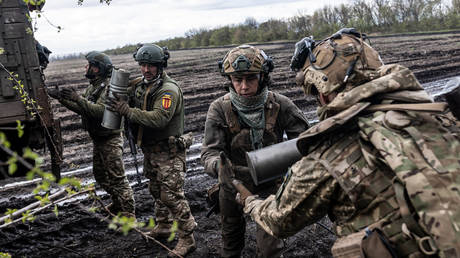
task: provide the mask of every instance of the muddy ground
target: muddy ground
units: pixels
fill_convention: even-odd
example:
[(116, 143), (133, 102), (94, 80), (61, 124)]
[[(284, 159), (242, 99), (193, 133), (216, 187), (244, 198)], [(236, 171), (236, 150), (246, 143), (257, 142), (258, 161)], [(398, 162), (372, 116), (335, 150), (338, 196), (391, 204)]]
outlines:
[[(102, 221), (106, 214), (89, 212), (89, 208), (95, 204), (91, 199), (81, 198), (60, 204), (58, 217), (50, 210), (41, 212), (34, 222), (13, 225), (0, 230), (0, 252), (7, 252), (16, 257), (164, 257), (167, 251), (152, 242), (147, 242), (137, 233), (131, 232), (126, 236), (107, 228), (107, 223)], [(195, 136), (195, 143), (188, 152), (185, 192), (198, 225), (195, 235), (198, 249), (188, 257), (217, 257), (221, 243), (218, 215), (207, 217), (206, 190), (216, 181), (203, 173), (203, 168), (199, 161), (199, 155), (206, 113), (211, 101), (225, 93), (224, 86), (227, 81), (218, 74), (217, 62), (228, 51), (228, 47), (205, 49), (172, 51), (167, 70), (170, 76), (180, 82), (184, 93), (186, 104), (186, 132), (193, 132)], [(372, 38), (371, 43), (380, 52), (384, 63), (399, 63), (409, 67), (431, 95), (440, 91), (448, 78), (460, 75), (460, 32), (454, 33), (383, 37)], [(91, 171), (91, 152), (92, 146), (87, 133), (82, 130), (79, 117), (55, 101), (52, 102), (55, 116), (61, 119), (62, 133), (64, 141), (64, 153), (63, 176), (77, 176), (85, 183), (93, 183)], [(281, 43), (259, 45), (265, 52), (274, 57), (276, 67), (272, 77), (275, 83), (270, 89), (290, 97), (304, 112), (310, 121), (315, 122), (315, 102), (311, 99), (306, 99), (300, 89), (295, 86), (294, 75), (288, 68), (295, 43)], [(284, 257), (331, 257), (329, 250), (335, 237), (319, 225), (315, 224), (304, 229), (296, 235), (285, 240), (286, 247)], [(85, 60), (76, 60), (51, 62), (46, 70), (47, 86), (74, 87), (82, 92), (88, 83), (83, 75)], [(13, 178), (0, 182), (0, 215), (8, 208), (21, 208), (35, 201), (30, 193), (34, 183), (21, 178)], [(140, 185), (136, 183), (132, 157), (129, 154), (129, 147), (125, 144), (124, 160), (128, 176), (135, 193), (136, 205), (136, 214), (139, 221), (147, 221), (153, 214), (153, 200), (148, 191), (146, 178)], [(112, 56), (115, 66), (131, 71), (132, 78), (139, 75), (138, 67), (131, 55)], [(248, 222), (245, 246), (243, 257), (255, 257), (254, 222)], [(44, 153), (45, 162), (42, 169), (50, 170), (49, 157)], [(98, 191), (104, 202), (108, 203), (108, 197), (104, 191)], [(321, 223), (330, 228), (333, 224), (325, 217)], [(173, 247), (177, 241), (165, 242), (167, 246)], [(142, 154), (137, 157), (141, 165)], [(54, 187), (52, 192), (58, 191)]]

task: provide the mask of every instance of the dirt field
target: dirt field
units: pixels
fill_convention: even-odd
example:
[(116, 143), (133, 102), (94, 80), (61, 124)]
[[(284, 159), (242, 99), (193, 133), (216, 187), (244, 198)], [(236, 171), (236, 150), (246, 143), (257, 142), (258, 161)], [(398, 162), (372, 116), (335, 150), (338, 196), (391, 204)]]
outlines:
[[(164, 257), (167, 252), (159, 246), (145, 240), (138, 234), (132, 231), (127, 237), (108, 229), (106, 223), (100, 221), (105, 215), (87, 211), (94, 203), (87, 199), (79, 199), (60, 205), (58, 219), (51, 210), (39, 214), (34, 222), (12, 226), (0, 230), (0, 252), (7, 252), (16, 257)], [(217, 61), (222, 58), (229, 48), (213, 48), (208, 49), (172, 51), (167, 70), (169, 75), (181, 83), (186, 103), (186, 132), (193, 132), (195, 136), (194, 144), (188, 153), (187, 164), (188, 168), (185, 189), (193, 213), (198, 223), (196, 234), (198, 249), (188, 257), (217, 257), (221, 243), (219, 219), (214, 214), (207, 218), (206, 189), (216, 181), (203, 173), (203, 168), (199, 161), (199, 156), (206, 113), (211, 101), (225, 93), (223, 85), (228, 82), (218, 74)], [(447, 78), (460, 75), (460, 32), (457, 33), (372, 38), (371, 43), (380, 52), (384, 63), (399, 63), (410, 68), (431, 95), (440, 91)], [(92, 182), (91, 165), (91, 151), (92, 147), (88, 134), (82, 130), (79, 117), (53, 100), (55, 115), (60, 118), (64, 143), (64, 156), (63, 175), (74, 175), (83, 179), (85, 183)], [(294, 73), (289, 70), (289, 62), (294, 49), (294, 43), (277, 43), (258, 46), (269, 55), (273, 55), (276, 67), (272, 77), (275, 83), (270, 89), (290, 97), (303, 110), (310, 121), (316, 121), (315, 102), (311, 99), (306, 99), (302, 91), (294, 84)], [(335, 237), (319, 225), (315, 224), (306, 228), (296, 235), (285, 240), (286, 248), (285, 257), (330, 257), (329, 250)], [(87, 86), (87, 81), (84, 77), (85, 60), (51, 62), (46, 71), (47, 82), (48, 86), (74, 87), (81, 92)], [(3, 214), (7, 208), (21, 208), (34, 201), (30, 193), (33, 183), (26, 182), (24, 178), (15, 178), (0, 182), (0, 213)], [(153, 200), (148, 191), (146, 178), (140, 186), (136, 183), (132, 157), (129, 156), (129, 147), (125, 144), (124, 160), (128, 176), (135, 192), (136, 206), (136, 214), (139, 221), (147, 221), (153, 214)], [(131, 71), (131, 77), (139, 76), (139, 70), (131, 55), (112, 56), (115, 66)], [(254, 223), (248, 222), (244, 257), (255, 257)], [(320, 222), (330, 228), (332, 223), (325, 218)], [(104, 191), (98, 191), (106, 203), (108, 199)], [(49, 161), (44, 164), (43, 169), (47, 170), (50, 166)], [(174, 246), (176, 241), (165, 243), (170, 247)], [(142, 155), (138, 155), (139, 165), (142, 160)]]

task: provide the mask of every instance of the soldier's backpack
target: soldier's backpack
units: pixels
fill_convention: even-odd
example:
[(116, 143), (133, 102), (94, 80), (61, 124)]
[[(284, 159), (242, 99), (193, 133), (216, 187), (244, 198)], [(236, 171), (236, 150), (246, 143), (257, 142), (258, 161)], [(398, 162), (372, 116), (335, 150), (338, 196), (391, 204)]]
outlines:
[[(382, 159), (395, 173), (394, 187), (400, 210), (406, 225), (405, 232), (417, 240), (421, 249), (427, 249), (425, 254), (436, 253), (441, 257), (460, 257), (460, 123), (449, 113), (443, 113), (403, 111), (374, 112), (371, 116), (359, 117), (359, 123), (361, 138), (371, 143), (379, 152)], [(418, 223), (409, 212), (413, 208), (418, 216)]]

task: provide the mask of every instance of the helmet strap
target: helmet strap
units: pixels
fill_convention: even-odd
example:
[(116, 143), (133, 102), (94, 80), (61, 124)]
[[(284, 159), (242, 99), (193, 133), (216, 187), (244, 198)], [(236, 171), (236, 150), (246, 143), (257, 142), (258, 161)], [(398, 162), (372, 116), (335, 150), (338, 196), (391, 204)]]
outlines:
[(262, 90), (262, 89), (266, 87), (268, 83), (268, 74), (262, 73), (262, 71), (259, 75), (259, 79), (258, 86), (257, 94), (259, 94)]
[(89, 65), (85, 74), (85, 76), (87, 79), (94, 80), (96, 78), (97, 74), (95, 74), (92, 70), (93, 64), (91, 63), (89, 63)]

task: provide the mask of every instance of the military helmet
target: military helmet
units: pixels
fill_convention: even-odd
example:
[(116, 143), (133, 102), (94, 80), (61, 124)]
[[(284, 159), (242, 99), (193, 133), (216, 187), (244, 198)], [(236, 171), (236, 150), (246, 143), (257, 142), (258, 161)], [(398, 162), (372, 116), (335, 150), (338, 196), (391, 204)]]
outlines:
[(253, 46), (247, 45), (241, 45), (230, 50), (218, 64), (219, 64), (220, 73), (225, 76), (236, 74), (246, 74), (263, 73), (267, 74), (274, 70), (274, 65), (271, 57), (266, 55), (263, 50), (261, 50)]
[(302, 68), (298, 73), (296, 79), (297, 83), (303, 86), (306, 94), (309, 95), (317, 93), (321, 93), (326, 96), (335, 91), (339, 91), (345, 85), (352, 87), (373, 79), (377, 68), (384, 65), (377, 51), (364, 41), (365, 35), (361, 34), (353, 29), (344, 29), (323, 40), (315, 43), (310, 51), (312, 55), (304, 55), (304, 64)]
[(113, 66), (110, 57), (107, 55), (98, 51), (91, 51), (85, 55), (85, 57), (90, 65), (91, 65), (95, 66), (99, 68), (99, 72), (97, 75), (101, 77), (107, 77), (111, 74)]
[(133, 54), (134, 59), (140, 64), (142, 63), (146, 63), (155, 65), (159, 66), (163, 68), (167, 67), (167, 61), (169, 58), (169, 52), (167, 47), (165, 47), (161, 48), (161, 47), (155, 44), (144, 44), (138, 49), (136, 53)]

